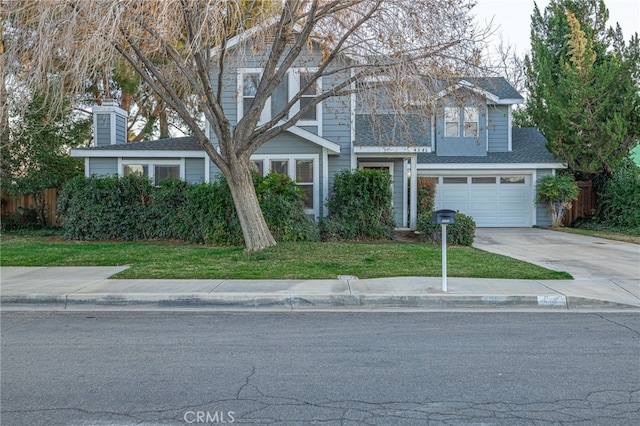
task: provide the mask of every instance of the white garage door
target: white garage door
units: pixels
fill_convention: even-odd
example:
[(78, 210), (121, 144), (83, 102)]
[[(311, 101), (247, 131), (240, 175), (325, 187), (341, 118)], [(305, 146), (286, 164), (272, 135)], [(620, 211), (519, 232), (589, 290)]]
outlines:
[(437, 209), (453, 209), (472, 217), (478, 227), (527, 227), (532, 226), (532, 214), (533, 202), (531, 186), (532, 175), (496, 175), (492, 176), (440, 176), (437, 182), (435, 203)]

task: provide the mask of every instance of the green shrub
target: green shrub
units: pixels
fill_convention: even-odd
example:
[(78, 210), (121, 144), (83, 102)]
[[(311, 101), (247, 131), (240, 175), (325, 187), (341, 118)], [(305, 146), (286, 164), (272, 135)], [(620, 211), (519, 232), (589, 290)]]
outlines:
[(564, 214), (567, 209), (571, 208), (571, 202), (577, 198), (579, 194), (579, 189), (572, 175), (565, 175), (559, 174), (557, 175), (548, 175), (541, 178), (536, 187), (537, 194), (536, 198), (536, 202), (546, 205), (550, 213), (553, 227), (561, 227)]
[(68, 239), (87, 240), (109, 239), (130, 240), (136, 240), (148, 238), (153, 234), (153, 221), (149, 216), (152, 204), (153, 188), (149, 179), (131, 175), (122, 178), (114, 177), (91, 177), (77, 176), (66, 183), (61, 190), (58, 202), (58, 210), (63, 220), (64, 237)]
[(276, 241), (319, 241), (319, 231), (317, 225), (306, 212), (304, 201), (306, 196), (305, 192), (286, 175), (277, 173), (269, 173), (266, 177), (257, 179), (256, 191), (265, 220)]
[(14, 212), (2, 218), (2, 228), (6, 230), (24, 230), (31, 229), (29, 230), (43, 228), (39, 219), (39, 213), (37, 209), (33, 207), (20, 207)]
[(388, 172), (379, 170), (360, 170), (352, 171), (347, 170), (337, 173), (334, 177), (333, 190), (328, 199), (326, 204), (329, 210), (329, 216), (320, 220), (320, 231), (323, 240), (352, 240), (392, 238), (395, 226), (395, 221), (392, 208), (391, 177)]
[(429, 213), (433, 211), (435, 207), (435, 199), (436, 185), (435, 181), (431, 178), (422, 177), (418, 177), (417, 181), (418, 181), (417, 187), (418, 215), (425, 213)]
[[(158, 187), (154, 187), (147, 178), (132, 176), (122, 177), (87, 177), (81, 176), (68, 182), (62, 190), (59, 199), (59, 211), (63, 219), (64, 238), (82, 240), (108, 239), (125, 240), (154, 239), (174, 240), (221, 245), (241, 245), (245, 242), (229, 187), (224, 176), (210, 184), (193, 185), (182, 181), (167, 179)], [(299, 187), (286, 176), (276, 175), (263, 178), (256, 175), (254, 181), (262, 210), (268, 225), (277, 241), (289, 241), (318, 240), (318, 228), (305, 211), (302, 192)]]
[[(447, 226), (447, 243), (457, 245), (472, 246), (475, 236), (476, 223), (471, 217), (458, 212), (455, 217), (455, 223)], [(432, 212), (425, 212), (418, 215), (417, 230), (419, 233), (421, 241), (429, 243), (441, 243), (442, 239), (441, 225), (435, 224), (432, 218)]]
[(599, 223), (618, 228), (636, 228), (640, 227), (640, 168), (630, 159), (626, 159), (621, 165), (604, 183), (598, 192), (596, 212), (594, 220)]

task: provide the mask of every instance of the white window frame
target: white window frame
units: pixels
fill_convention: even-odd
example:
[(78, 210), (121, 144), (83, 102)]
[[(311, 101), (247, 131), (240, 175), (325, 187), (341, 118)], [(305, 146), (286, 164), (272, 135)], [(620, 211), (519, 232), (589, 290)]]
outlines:
[[(262, 68), (244, 68), (238, 69), (237, 78), (237, 123), (244, 117), (244, 78), (245, 74), (259, 74), (261, 80), (263, 71)], [(261, 113), (261, 116), (257, 124), (263, 124), (270, 120), (271, 101), (270, 97), (265, 104), (264, 108)]]
[[(479, 109), (473, 106), (463, 107), (463, 137), (470, 138), (475, 138), (479, 137), (480, 132), (479, 125)], [(468, 124), (475, 124), (475, 129), (474, 134), (470, 135), (467, 134), (468, 128)], [(467, 120), (468, 116), (471, 119)], [(475, 120), (472, 119), (475, 118)]]
[[(444, 137), (451, 138), (455, 138), (460, 136), (460, 107), (455, 107), (448, 106), (444, 108)], [(448, 133), (448, 123), (453, 123), (456, 122), (456, 134), (452, 135)], [(455, 121), (451, 120), (452, 117), (455, 117), (457, 119)]]
[[(317, 68), (294, 68), (290, 74), (293, 78), (290, 81), (290, 87), (289, 100), (293, 97), (292, 95), (297, 93), (301, 90), (300, 79), (300, 74), (314, 74), (317, 72)], [(322, 101), (315, 105), (316, 118), (314, 120), (304, 119), (300, 119), (297, 123), (297, 125), (306, 126), (318, 126), (322, 121), (322, 107), (321, 109)], [(320, 77), (315, 81), (316, 89), (315, 97), (319, 96), (322, 92), (322, 78)], [(300, 99), (292, 108), (290, 114), (294, 115), (300, 111)], [(311, 97), (308, 95), (303, 95), (300, 97)]]
[(119, 177), (124, 177), (124, 167), (127, 165), (142, 165), (148, 167), (148, 177), (154, 185), (155, 183), (155, 165), (168, 166), (175, 166), (179, 167), (179, 180), (186, 181), (185, 168), (185, 159), (183, 158), (175, 160), (166, 160), (156, 159), (152, 160), (140, 159), (126, 159), (118, 158), (118, 173)]
[(287, 160), (288, 164), (288, 176), (296, 183), (296, 160), (313, 160), (313, 209), (305, 209), (306, 213), (314, 215), (316, 218), (319, 217), (320, 202), (319, 195), (320, 186), (321, 182), (319, 180), (319, 154), (302, 154), (280, 155), (274, 154), (270, 155), (259, 154), (250, 156), (252, 161), (263, 161), (263, 175), (265, 176), (271, 172), (271, 161)]
[[(259, 74), (262, 79), (263, 68), (239, 68), (237, 71), (237, 119), (238, 123), (243, 117), (244, 113), (244, 76), (247, 74)], [(287, 73), (286, 77), (288, 80), (288, 94), (287, 101), (290, 101), (300, 90), (300, 73), (311, 74), (317, 72), (317, 68), (292, 68)], [(320, 124), (322, 121), (322, 101), (316, 105), (316, 120), (307, 120), (301, 119), (295, 124), (302, 126), (318, 126), (318, 135), (322, 137)], [(271, 119), (271, 96), (266, 101), (258, 123), (263, 124)], [(300, 100), (291, 107), (288, 116), (292, 116), (298, 113), (300, 109)], [(316, 85), (316, 97), (322, 93), (322, 78), (318, 78), (315, 83)]]

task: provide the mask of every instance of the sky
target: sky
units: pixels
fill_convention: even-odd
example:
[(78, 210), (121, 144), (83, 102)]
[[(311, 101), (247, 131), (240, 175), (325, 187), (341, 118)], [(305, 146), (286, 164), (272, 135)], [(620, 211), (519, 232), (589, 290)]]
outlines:
[[(476, 16), (477, 21), (482, 24), (489, 21), (493, 18), (494, 27), (499, 26), (493, 38), (493, 45), (497, 45), (501, 32), (505, 42), (514, 46), (517, 52), (521, 55), (530, 49), (529, 37), (530, 31), (530, 17), (533, 12), (534, 0), (477, 0), (477, 4), (472, 11)], [(609, 10), (609, 18), (608, 25), (615, 26), (615, 22), (620, 23), (625, 40), (628, 41), (633, 33), (638, 32), (640, 35), (640, 0), (605, 0), (605, 4)], [(549, 4), (549, 0), (537, 0), (536, 2), (541, 11)]]

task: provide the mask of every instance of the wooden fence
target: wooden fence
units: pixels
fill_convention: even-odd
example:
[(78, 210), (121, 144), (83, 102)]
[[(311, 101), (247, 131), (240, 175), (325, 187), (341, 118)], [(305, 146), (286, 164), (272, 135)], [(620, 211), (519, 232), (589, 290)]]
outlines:
[(577, 184), (580, 190), (578, 198), (572, 202), (572, 208), (565, 213), (563, 220), (564, 226), (570, 226), (577, 218), (588, 218), (594, 215), (596, 207), (596, 193), (595, 188), (593, 188), (592, 182), (586, 181), (578, 181)]
[[(1, 214), (2, 218), (11, 217), (14, 213), (18, 212), (20, 208), (31, 208), (35, 207), (35, 202), (32, 196), (21, 196), (17, 198), (12, 198), (3, 188), (1, 198)], [(58, 189), (54, 188), (45, 189), (44, 197), (45, 203), (45, 212), (47, 221), (47, 225), (52, 225), (56, 226), (60, 224), (57, 212)]]

